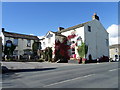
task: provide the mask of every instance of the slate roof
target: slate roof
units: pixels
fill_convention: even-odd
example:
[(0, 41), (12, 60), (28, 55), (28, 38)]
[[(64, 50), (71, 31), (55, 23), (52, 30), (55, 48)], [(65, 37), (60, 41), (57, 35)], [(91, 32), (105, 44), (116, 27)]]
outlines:
[(65, 37), (67, 37), (57, 32), (50, 31), (53, 33), (57, 36)]
[(34, 40), (38, 40), (40, 39), (36, 36), (23, 34), (16, 33), (3, 31), (4, 36), (7, 37), (19, 38), (26, 39)]
[(71, 30), (81, 27), (82, 27), (86, 24), (92, 21), (89, 21), (87, 22), (73, 26), (65, 29), (63, 29), (60, 31), (57, 32), (60, 33), (65, 32)]

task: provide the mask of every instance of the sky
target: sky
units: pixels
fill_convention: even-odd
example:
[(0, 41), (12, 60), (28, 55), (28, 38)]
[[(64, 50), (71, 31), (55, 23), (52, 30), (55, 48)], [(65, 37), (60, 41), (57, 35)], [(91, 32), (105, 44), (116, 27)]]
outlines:
[[(96, 12), (100, 19), (100, 21), (107, 31), (111, 32), (111, 26), (114, 27), (114, 25), (118, 26), (118, 3), (116, 2), (2, 2), (2, 27), (5, 28), (6, 31), (19, 33), (26, 34), (32, 34), (38, 36), (43, 36), (49, 31), (57, 31), (58, 27), (62, 27), (66, 28), (92, 20), (92, 14)], [(110, 33), (112, 34), (114, 32)], [(108, 29), (109, 27), (109, 31)], [(114, 29), (112, 28), (112, 30)], [(116, 32), (115, 30), (114, 31)]]

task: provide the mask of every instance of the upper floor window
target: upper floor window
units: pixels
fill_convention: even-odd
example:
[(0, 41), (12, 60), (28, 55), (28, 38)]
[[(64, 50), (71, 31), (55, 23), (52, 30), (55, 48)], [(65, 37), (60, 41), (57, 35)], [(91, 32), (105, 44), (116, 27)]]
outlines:
[(43, 46), (45, 47), (45, 42), (43, 42)]
[(88, 26), (88, 31), (91, 32), (91, 26)]
[(11, 47), (12, 43), (12, 41), (11, 40), (7, 40), (6, 43), (6, 44), (7, 47)]
[(115, 52), (118, 52), (118, 49), (116, 47)]
[(13, 44), (17, 46), (18, 46), (18, 39), (14, 39)]
[(30, 47), (31, 45), (31, 40), (27, 40), (27, 46)]
[(54, 35), (49, 33), (46, 37), (47, 38), (54, 37), (52, 36)]
[(48, 43), (51, 43), (51, 38), (48, 38)]
[(109, 46), (109, 42), (107, 38), (106, 41), (106, 46)]

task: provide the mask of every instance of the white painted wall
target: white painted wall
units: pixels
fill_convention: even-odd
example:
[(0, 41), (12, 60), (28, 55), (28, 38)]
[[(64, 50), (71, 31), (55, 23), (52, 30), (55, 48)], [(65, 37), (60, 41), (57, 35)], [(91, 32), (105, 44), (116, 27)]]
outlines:
[[(71, 41), (75, 41), (75, 43), (77, 39), (80, 35), (81, 37), (84, 43), (85, 42), (87, 46), (88, 44), (88, 53), (86, 57), (88, 60), (88, 55), (90, 54), (92, 55), (92, 59), (96, 59), (102, 57), (103, 55), (105, 56), (109, 56), (109, 43), (107, 46), (106, 40), (107, 38), (109, 42), (108, 34), (109, 35), (101, 23), (98, 20), (94, 20), (92, 21), (87, 24), (86, 24), (82, 27), (77, 28), (74, 30), (70, 30), (65, 32), (62, 32), (61, 34), (68, 37), (70, 35), (72, 35), (70, 34), (74, 31), (76, 32), (77, 37), (76, 37), (72, 39), (71, 40)], [(41, 41), (43, 51), (46, 47), (52, 47), (52, 48), (54, 52), (55, 47), (54, 49), (55, 45), (55, 34), (50, 31), (49, 31), (44, 38), (46, 39), (42, 40)], [(48, 43), (48, 38), (45, 37), (50, 33), (53, 34), (53, 37), (51, 37), (51, 41), (52, 42)], [(77, 45), (75, 48), (75, 53), (77, 56), (75, 57), (79, 57), (77, 50)], [(88, 26), (91, 26), (91, 32), (88, 31)], [(43, 42), (45, 42), (45, 46), (44, 47)]]
[(3, 46), (5, 43), (4, 44), (5, 40), (3, 33), (1, 31), (2, 42)]
[[(55, 44), (55, 34), (53, 32), (49, 31), (44, 37), (46, 39), (40, 40), (42, 49), (43, 51), (46, 47), (50, 47), (54, 48)], [(49, 38), (47, 38), (45, 37), (49, 34), (53, 34), (52, 38), (51, 36), (50, 38), (50, 42), (49, 43)], [(45, 42), (45, 46), (44, 44)]]
[[(75, 33), (76, 37), (72, 39), (71, 40), (71, 41), (75, 41), (76, 44), (76, 42), (78, 37), (81, 36), (81, 37), (84, 43), (85, 38), (84, 31), (84, 26), (82, 27), (80, 27), (73, 30), (65, 31), (67, 32), (63, 32), (60, 34), (67, 36), (68, 38), (69, 34), (70, 36), (72, 32), (75, 31)], [(75, 48), (75, 53), (77, 58), (79, 58), (78, 52), (77, 49), (77, 45)], [(71, 53), (71, 50), (70, 51)]]
[[(96, 59), (102, 57), (104, 55), (105, 56), (109, 56), (109, 43), (107, 46), (106, 41), (107, 38), (108, 40), (108, 33), (107, 32), (102, 25), (98, 20), (93, 20), (93, 21), (85, 25), (85, 42), (87, 46), (88, 44), (88, 52), (87, 57), (88, 59), (88, 55), (91, 54), (92, 55), (92, 59)], [(91, 32), (88, 31), (88, 25), (91, 26)]]
[[(50, 31), (45, 35), (43, 40), (40, 40), (42, 49), (43, 50), (47, 47), (52, 47), (53, 54), (53, 58), (54, 56), (55, 44), (55, 34), (52, 32)], [(48, 42), (49, 39), (45, 37), (49, 34), (53, 34), (52, 38), (51, 36), (50, 38), (50, 42)], [(45, 42), (45, 46), (44, 44)]]

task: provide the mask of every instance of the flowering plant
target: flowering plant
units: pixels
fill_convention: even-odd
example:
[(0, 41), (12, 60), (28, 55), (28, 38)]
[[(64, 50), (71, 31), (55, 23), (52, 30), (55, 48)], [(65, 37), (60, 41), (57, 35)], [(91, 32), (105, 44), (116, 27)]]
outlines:
[(67, 36), (68, 40), (77, 36), (75, 34), (71, 34), (73, 35), (69, 35), (68, 38)]
[(68, 46), (67, 43), (67, 38), (65, 38), (63, 42), (58, 41), (60, 40), (55, 41), (55, 57), (56, 61), (60, 59), (68, 60), (70, 58), (68, 52), (68, 51), (70, 48), (69, 44)]

